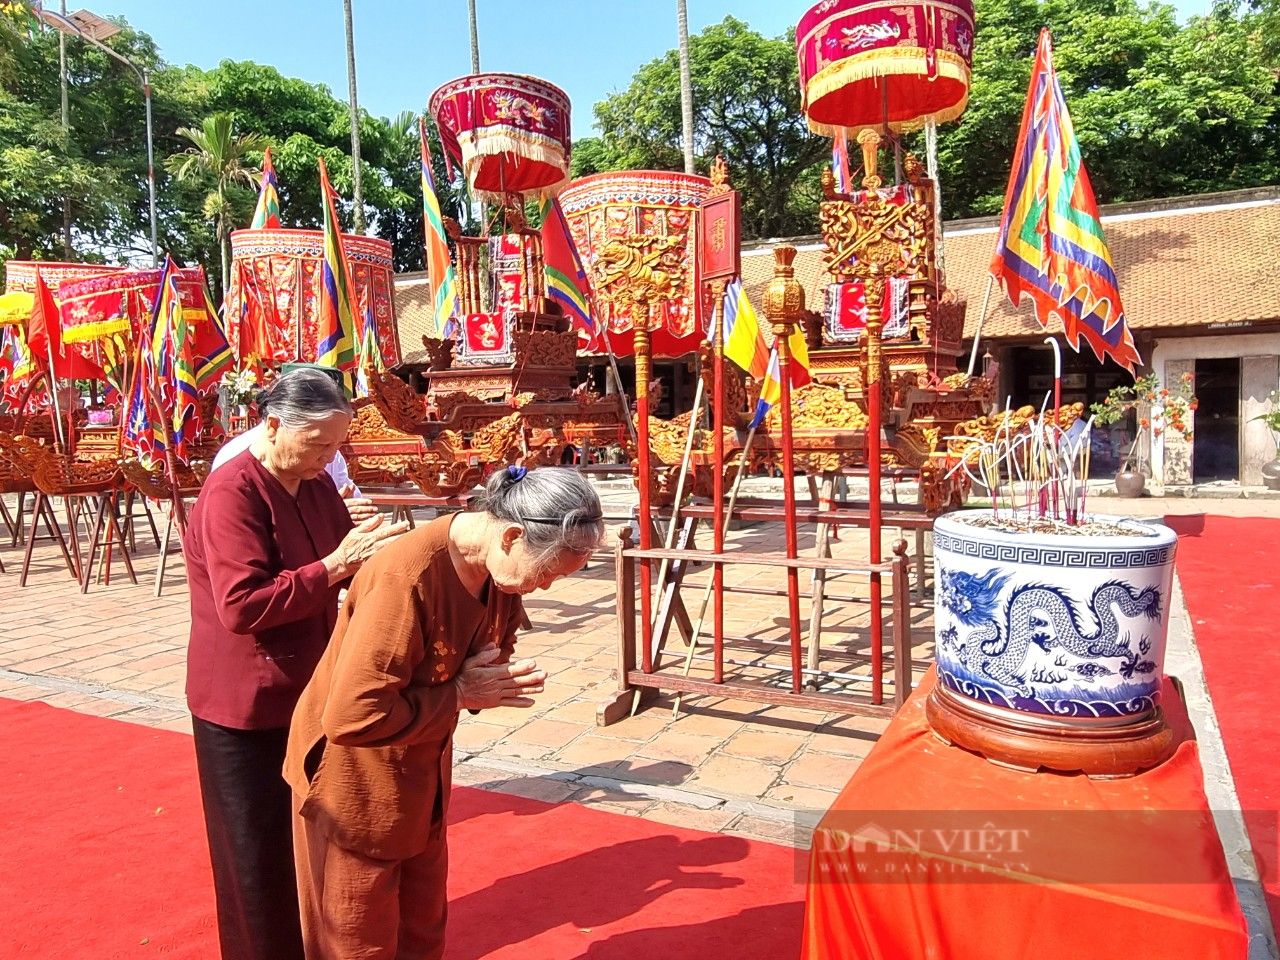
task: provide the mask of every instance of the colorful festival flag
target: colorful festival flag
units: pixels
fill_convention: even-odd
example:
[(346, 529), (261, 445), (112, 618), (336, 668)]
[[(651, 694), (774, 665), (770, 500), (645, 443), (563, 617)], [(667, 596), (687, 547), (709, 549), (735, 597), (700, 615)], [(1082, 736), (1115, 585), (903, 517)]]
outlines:
[(578, 251), (562, 209), (557, 199), (552, 198), (544, 202), (542, 209), (542, 242), (546, 287), (549, 298), (558, 303), (587, 341), (587, 350), (595, 342), (598, 332), (591, 305), (588, 280)]
[(723, 323), (725, 339), (724, 355), (757, 381), (765, 376), (770, 360), (769, 349), (765, 342), (759, 320), (742, 286), (740, 278), (735, 277), (725, 290), (723, 310)]
[(279, 196), (277, 190), (277, 177), (271, 159), (271, 148), (267, 147), (264, 153), (262, 168), (262, 177), (259, 196), (250, 229), (281, 229)]
[(172, 357), (173, 330), (183, 309), (174, 276), (176, 269), (170, 257), (166, 256), (161, 275), (158, 292), (149, 325), (140, 342), (138, 351), (139, 367), (135, 375), (127, 407), (126, 424), (123, 446), (148, 465), (160, 459), (165, 451), (164, 433), (165, 411), (175, 409), (177, 388)]
[(846, 195), (852, 192), (852, 180), (849, 161), (847, 139), (847, 131), (842, 127), (833, 139), (832, 168), (834, 179), (834, 188), (837, 193)]
[(161, 299), (161, 313), (172, 327), (169, 334), (173, 349), (172, 430), (173, 455), (185, 462), (190, 461), (191, 449), (201, 429), (201, 418), (199, 413), (197, 367), (192, 332), (187, 320), (187, 311), (183, 309), (177, 286), (175, 272), (170, 272), (162, 284)]
[[(776, 342), (768, 357), (767, 367), (754, 415), (750, 425), (753, 429), (761, 425), (769, 410), (781, 400), (781, 379), (779, 351)], [(811, 382), (807, 344), (802, 330), (797, 326), (788, 339), (791, 355), (789, 366), (790, 374), (790, 387), (793, 391)]]
[(356, 363), (354, 315), (352, 301), (352, 287), (335, 207), (336, 193), (331, 186), (323, 158), (318, 158), (324, 207), (322, 281), (318, 308), (316, 363), (342, 370), (350, 369)]
[(193, 348), (196, 361), (196, 381), (198, 390), (204, 392), (212, 388), (221, 378), (222, 374), (233, 367), (234, 354), (228, 340), (221, 315), (214, 306), (207, 285), (202, 284), (200, 290), (203, 300), (203, 310), (196, 310), (192, 313), (200, 318), (193, 332)]
[(434, 329), (442, 337), (447, 337), (456, 332), (458, 307), (456, 273), (451, 258), (443, 222), (443, 216), (436, 193), (430, 152), (426, 135), (425, 116), (420, 121), (420, 144), (424, 223), (425, 257), (433, 314)]
[(1082, 337), (1100, 360), (1108, 356), (1131, 371), (1141, 362), (1125, 318), (1112, 259), (1104, 237), (1097, 206), (1053, 64), (1049, 30), (1041, 32), (990, 273), (1017, 306), (1025, 293), (1032, 300), (1038, 322), (1047, 329), (1055, 318), (1062, 326), (1066, 339), (1078, 353)]
[(379, 342), (377, 337), (376, 324), (372, 307), (371, 297), (366, 293), (362, 316), (363, 320), (359, 354), (359, 361), (355, 374), (356, 396), (367, 397), (371, 395), (370, 372), (382, 373), (385, 369), (385, 362), (382, 356)]
[(106, 380), (106, 375), (101, 367), (86, 357), (74, 347), (68, 349), (63, 341), (60, 312), (52, 294), (41, 275), (37, 274), (32, 311), (27, 325), (26, 338), (30, 352), (46, 361), (52, 376), (57, 379), (83, 379)]

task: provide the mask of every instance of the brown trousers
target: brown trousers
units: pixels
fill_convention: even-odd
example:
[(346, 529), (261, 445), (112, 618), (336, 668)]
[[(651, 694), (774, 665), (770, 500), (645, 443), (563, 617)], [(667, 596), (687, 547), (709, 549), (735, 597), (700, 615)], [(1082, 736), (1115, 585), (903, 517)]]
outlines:
[(336, 845), (323, 830), (297, 812), (300, 800), (295, 794), (293, 828), (305, 960), (440, 960), (444, 952), (446, 919), (447, 844), (443, 826), (428, 850), (408, 860), (377, 860)]

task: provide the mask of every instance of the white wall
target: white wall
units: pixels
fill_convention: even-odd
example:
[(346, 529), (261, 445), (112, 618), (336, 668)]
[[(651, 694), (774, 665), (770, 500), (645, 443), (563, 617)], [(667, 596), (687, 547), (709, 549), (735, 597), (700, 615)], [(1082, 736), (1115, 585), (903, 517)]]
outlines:
[[(1158, 339), (1150, 360), (1163, 385), (1168, 385), (1170, 379), (1165, 366), (1179, 361), (1193, 361), (1197, 359), (1269, 357), (1280, 355), (1280, 332), (1254, 334), (1239, 332), (1219, 336)], [(1262, 448), (1272, 443), (1269, 432), (1260, 424), (1243, 423), (1241, 459), (1242, 469), (1257, 458)], [(1152, 449), (1153, 480), (1158, 484), (1164, 484), (1165, 450), (1163, 437), (1153, 438)], [(1258, 483), (1246, 472), (1244, 483)], [(1241, 417), (1247, 416), (1246, 409), (1242, 398)], [(1242, 372), (1242, 391), (1247, 389)], [(1280, 387), (1278, 383), (1271, 383), (1269, 389)]]

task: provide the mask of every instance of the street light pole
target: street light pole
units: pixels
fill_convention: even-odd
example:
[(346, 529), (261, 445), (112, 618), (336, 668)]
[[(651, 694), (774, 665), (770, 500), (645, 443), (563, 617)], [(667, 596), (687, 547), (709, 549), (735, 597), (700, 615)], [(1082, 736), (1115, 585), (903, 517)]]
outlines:
[[(151, 91), (148, 71), (144, 68), (140, 68), (123, 55), (103, 43), (95, 33), (86, 29), (70, 17), (66, 17), (37, 7), (37, 13), (45, 23), (62, 34), (78, 37), (94, 46), (131, 69), (138, 78), (143, 88), (145, 107), (148, 165), (148, 177), (151, 245), (153, 268), (159, 268), (158, 227), (156, 200)], [(91, 15), (87, 15), (93, 22), (104, 24), (111, 33), (118, 32), (118, 28)], [(85, 11), (79, 11), (72, 17), (82, 17), (86, 15)]]
[(154, 153), (151, 90), (147, 69), (143, 68), (140, 73), (144, 94), (147, 141), (148, 178), (150, 227), (153, 269), (159, 268), (158, 231)]

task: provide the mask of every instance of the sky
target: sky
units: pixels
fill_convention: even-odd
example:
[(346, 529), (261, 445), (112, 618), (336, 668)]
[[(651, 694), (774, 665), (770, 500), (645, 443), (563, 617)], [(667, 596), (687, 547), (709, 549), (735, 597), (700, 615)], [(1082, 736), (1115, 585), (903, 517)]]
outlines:
[[(668, 0), (477, 0), (481, 70), (529, 74), (550, 81), (570, 95), (574, 139), (592, 135), (592, 107), (596, 102), (627, 87), (637, 68), (677, 46), (676, 5)], [(282, 74), (328, 85), (341, 100), (348, 99), (342, 0), (87, 0), (91, 11), (102, 16), (122, 16), (155, 39), (166, 62), (210, 68), (225, 58), (274, 65)], [(359, 104), (371, 114), (390, 118), (403, 110), (422, 111), (431, 93), (440, 85), (471, 72), (467, 0), (353, 0)], [(808, 9), (810, 0), (688, 0), (689, 31), (693, 34), (731, 14), (767, 36), (781, 36)], [(1177, 0), (1175, 5), (1182, 17), (1205, 12), (1211, 0)], [(81, 0), (68, 0), (69, 12), (82, 8)]]

